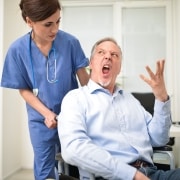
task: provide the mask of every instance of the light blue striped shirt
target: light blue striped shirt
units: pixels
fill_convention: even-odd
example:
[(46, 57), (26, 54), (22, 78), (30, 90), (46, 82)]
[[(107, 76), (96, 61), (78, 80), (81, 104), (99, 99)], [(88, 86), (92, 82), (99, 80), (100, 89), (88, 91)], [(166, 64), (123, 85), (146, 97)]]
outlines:
[(152, 163), (152, 146), (161, 146), (166, 144), (169, 139), (169, 129), (171, 124), (170, 107), (170, 100), (165, 102), (155, 101), (154, 112), (154, 117), (151, 116), (130, 93), (126, 93), (117, 86), (114, 93), (112, 94), (91, 80), (90, 80), (87, 86), (81, 87), (78, 89), (70, 91), (63, 100), (60, 114), (58, 120), (58, 128), (62, 149), (62, 155), (65, 161), (97, 176), (101, 176), (107, 179), (118, 180), (132, 180), (137, 169), (127, 164), (139, 159), (141, 159)]

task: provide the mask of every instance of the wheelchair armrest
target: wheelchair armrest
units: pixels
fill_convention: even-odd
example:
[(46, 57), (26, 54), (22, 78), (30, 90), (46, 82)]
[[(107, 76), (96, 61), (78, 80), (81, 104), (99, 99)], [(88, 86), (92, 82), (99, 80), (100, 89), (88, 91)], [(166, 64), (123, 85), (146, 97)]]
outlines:
[(165, 146), (157, 147), (153, 147), (153, 154), (157, 154), (156, 153), (160, 154), (164, 154), (168, 155), (169, 159), (170, 169), (175, 169), (175, 161), (173, 153), (173, 149), (172, 146), (166, 145)]
[(60, 162), (64, 162), (63, 157), (62, 159), (61, 153), (57, 153), (55, 157), (55, 160), (58, 160)]
[(173, 148), (171, 146), (167, 145), (159, 147), (153, 147), (153, 150), (154, 152), (159, 151), (173, 151)]
[(165, 145), (173, 146), (175, 143), (175, 137), (170, 137), (169, 142)]
[(156, 151), (173, 151), (173, 148), (172, 147), (175, 143), (175, 137), (170, 137), (169, 141), (165, 146), (157, 147), (153, 147), (153, 150)]

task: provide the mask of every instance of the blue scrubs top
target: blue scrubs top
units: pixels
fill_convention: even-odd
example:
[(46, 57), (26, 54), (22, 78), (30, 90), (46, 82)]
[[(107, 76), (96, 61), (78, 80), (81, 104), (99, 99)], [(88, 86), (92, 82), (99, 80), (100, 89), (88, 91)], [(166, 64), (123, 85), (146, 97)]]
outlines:
[[(76, 76), (76, 72), (79, 68), (88, 66), (89, 62), (87, 58), (86, 58), (78, 40), (73, 36), (61, 30), (57, 34), (56, 38), (53, 43), (53, 49), (55, 50), (50, 50), (49, 55), (48, 78), (53, 79), (54, 73), (53, 67), (54, 69), (55, 67), (54, 61), (56, 57), (56, 76), (57, 82), (53, 83), (49, 83), (47, 80), (47, 58), (40, 51), (30, 37), (31, 34), (29, 33), (18, 39), (11, 45), (7, 53), (4, 64), (1, 82), (1, 86), (4, 87), (16, 89), (30, 89), (37, 88), (39, 92), (38, 93), (38, 98), (50, 109), (57, 114), (61, 113), (60, 112), (61, 102), (63, 98), (67, 92), (78, 87)], [(33, 146), (38, 146), (48, 144), (56, 144), (59, 140), (58, 136), (57, 129), (49, 129), (45, 126), (44, 121), (44, 117), (35, 110), (29, 105), (27, 103), (27, 110), (29, 123), (29, 127), (31, 139)], [(51, 74), (51, 67), (53, 72)]]

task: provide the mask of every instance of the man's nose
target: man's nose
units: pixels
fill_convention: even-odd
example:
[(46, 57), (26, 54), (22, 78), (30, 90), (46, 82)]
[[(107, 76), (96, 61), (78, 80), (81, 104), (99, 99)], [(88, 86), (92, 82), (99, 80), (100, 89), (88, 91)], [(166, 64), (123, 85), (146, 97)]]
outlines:
[(110, 52), (106, 52), (104, 56), (106, 60), (107, 58), (108, 60), (111, 59), (111, 53)]

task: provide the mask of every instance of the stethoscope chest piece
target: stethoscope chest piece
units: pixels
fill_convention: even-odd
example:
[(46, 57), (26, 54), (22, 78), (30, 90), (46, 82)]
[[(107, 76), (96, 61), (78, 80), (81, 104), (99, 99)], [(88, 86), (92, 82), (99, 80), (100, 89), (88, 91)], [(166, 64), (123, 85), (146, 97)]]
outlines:
[(33, 93), (36, 97), (38, 94), (38, 89), (36, 88), (33, 89)]

